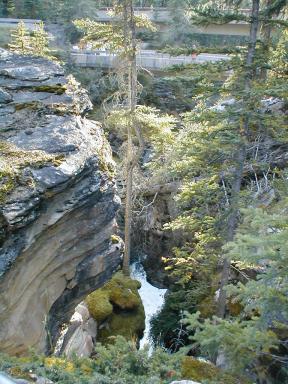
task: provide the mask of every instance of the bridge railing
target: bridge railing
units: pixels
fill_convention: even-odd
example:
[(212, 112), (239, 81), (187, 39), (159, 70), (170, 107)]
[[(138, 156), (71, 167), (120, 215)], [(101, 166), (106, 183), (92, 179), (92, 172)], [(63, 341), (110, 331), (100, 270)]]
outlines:
[[(137, 65), (141, 67), (154, 70), (166, 68), (170, 66), (177, 65), (193, 64), (194, 63), (199, 64), (207, 62), (213, 62), (221, 60), (229, 60), (229, 55), (211, 54), (203, 54), (187, 56), (182, 55), (174, 57), (168, 54), (163, 54), (153, 51), (141, 51), (136, 55)], [(75, 50), (72, 50), (71, 54), (73, 63), (78, 66), (87, 67), (91, 67), (112, 68), (118, 66), (122, 59), (117, 55), (109, 53), (105, 51)]]

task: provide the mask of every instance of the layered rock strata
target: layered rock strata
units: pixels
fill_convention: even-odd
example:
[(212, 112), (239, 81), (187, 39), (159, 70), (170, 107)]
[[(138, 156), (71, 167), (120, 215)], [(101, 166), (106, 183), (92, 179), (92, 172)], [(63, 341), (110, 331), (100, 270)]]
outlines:
[(85, 118), (85, 112), (90, 109), (91, 104), (85, 92), (80, 89), (72, 77), (66, 78), (61, 66), (45, 59), (13, 54), (0, 49), (0, 248), (0, 350), (12, 354), (24, 353), (32, 346), (39, 351), (50, 350), (55, 342), (60, 325), (70, 318), (77, 304), (89, 293), (99, 287), (109, 279), (120, 263), (120, 244), (110, 239), (116, 229), (115, 216), (120, 204), (115, 189), (111, 151), (99, 124)]

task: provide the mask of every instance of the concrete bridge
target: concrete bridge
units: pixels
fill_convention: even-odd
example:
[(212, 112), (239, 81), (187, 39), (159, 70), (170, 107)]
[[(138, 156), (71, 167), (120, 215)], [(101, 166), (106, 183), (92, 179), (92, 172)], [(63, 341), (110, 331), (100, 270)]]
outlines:
[[(168, 54), (159, 53), (153, 50), (141, 50), (136, 57), (138, 66), (144, 68), (151, 70), (160, 70), (174, 65), (197, 64), (201, 64), (207, 62), (214, 62), (222, 60), (229, 60), (229, 55), (203, 53), (196, 55), (185, 56), (183, 55), (175, 57)], [(102, 50), (82, 50), (74, 48), (71, 52), (72, 61), (75, 65), (80, 67), (101, 68), (114, 68), (120, 65), (121, 59), (118, 55), (109, 53), (109, 52)]]

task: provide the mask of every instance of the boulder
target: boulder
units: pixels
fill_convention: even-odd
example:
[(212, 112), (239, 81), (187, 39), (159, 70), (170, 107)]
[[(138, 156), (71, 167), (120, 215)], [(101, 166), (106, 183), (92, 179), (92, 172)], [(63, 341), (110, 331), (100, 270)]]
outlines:
[(112, 242), (111, 237), (117, 230), (115, 217), (120, 204), (113, 177), (113, 164), (110, 147), (98, 122), (87, 120), (85, 113), (92, 105), (86, 93), (72, 77), (65, 78), (62, 67), (46, 59), (19, 55), (0, 49), (0, 167), (1, 171), (0, 192), (0, 351), (12, 354), (22, 354), (33, 348), (40, 352), (49, 351), (53, 348), (62, 324), (69, 321), (76, 307), (88, 294), (104, 284), (118, 267), (121, 260), (121, 242)]
[(68, 328), (65, 330), (65, 334), (60, 345), (58, 347), (59, 352), (56, 354), (63, 354), (69, 358), (73, 357), (73, 355), (80, 357), (90, 357), (94, 349), (94, 343), (96, 338), (97, 330), (97, 326), (96, 322), (90, 315), (86, 304), (83, 302), (77, 306), (73, 315), (71, 318)]
[(193, 383), (200, 383), (210, 381), (217, 383), (226, 384), (240, 384), (245, 382), (242, 377), (237, 376), (233, 376), (231, 372), (221, 369), (217, 366), (213, 364), (209, 361), (202, 358), (197, 359), (191, 356), (186, 356), (182, 359), (181, 370), (181, 377), (185, 378), (189, 384), (191, 379)]
[(36, 384), (53, 384), (53, 380), (52, 382), (50, 379), (42, 377), (38, 377), (36, 381)]
[(201, 384), (201, 383), (189, 380), (182, 380), (178, 381), (174, 381), (170, 384)]
[(94, 344), (91, 335), (83, 329), (84, 328), (80, 325), (75, 331), (68, 342), (65, 348), (64, 353), (68, 358), (71, 358), (74, 354), (79, 357), (89, 357), (93, 351), (94, 347)]
[(5, 373), (0, 372), (0, 383), (3, 384), (30, 384), (30, 381), (24, 379), (14, 378), (10, 376)]

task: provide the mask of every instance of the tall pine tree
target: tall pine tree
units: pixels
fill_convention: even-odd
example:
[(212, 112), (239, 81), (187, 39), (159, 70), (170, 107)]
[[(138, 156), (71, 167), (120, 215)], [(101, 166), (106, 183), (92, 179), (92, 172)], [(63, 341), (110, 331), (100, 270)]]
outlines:
[[(100, 23), (90, 20), (77, 20), (73, 23), (85, 33), (83, 41), (92, 42), (93, 46), (99, 48), (104, 48), (113, 53), (117, 53), (122, 60), (122, 65), (121, 78), (124, 79), (124, 89), (122, 86), (121, 96), (122, 102), (126, 111), (126, 135), (127, 139), (126, 154), (126, 176), (125, 180), (126, 184), (125, 201), (125, 248), (123, 262), (123, 272), (129, 276), (129, 270), (131, 247), (131, 231), (132, 209), (133, 177), (134, 170), (139, 160), (144, 148), (144, 142), (142, 133), (136, 119), (138, 90), (136, 54), (137, 49), (136, 30), (137, 27), (148, 28), (152, 28), (151, 23), (144, 17), (134, 15), (133, 0), (127, 0), (123, 1), (115, 1), (113, 9), (114, 22), (109, 24)], [(132, 137), (136, 137), (138, 145), (134, 146)]]

